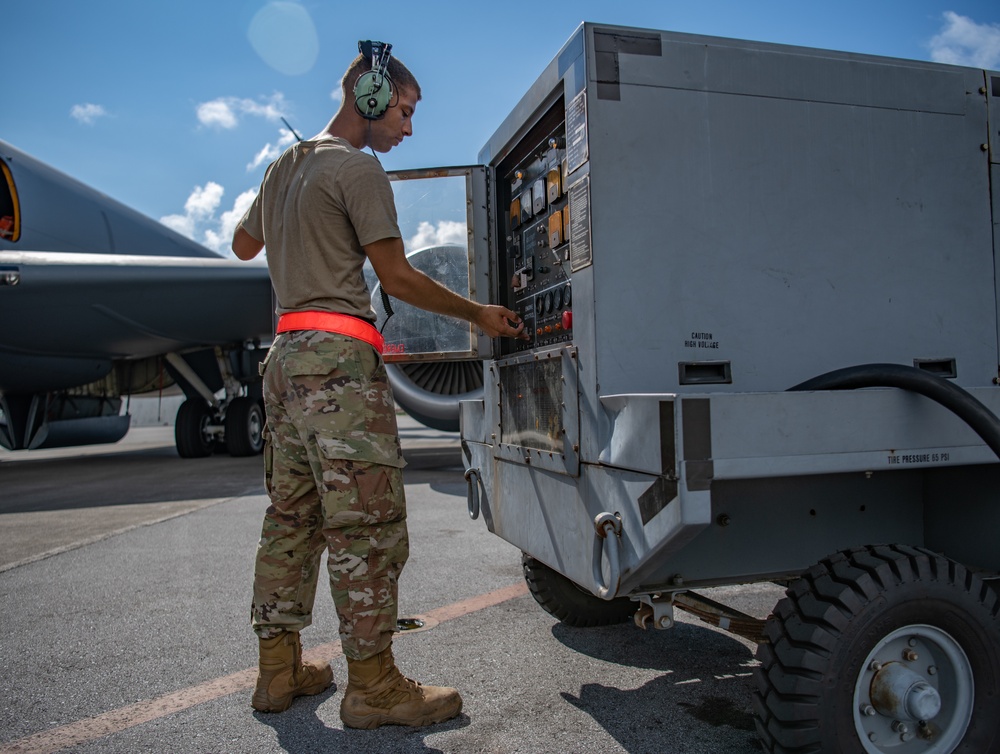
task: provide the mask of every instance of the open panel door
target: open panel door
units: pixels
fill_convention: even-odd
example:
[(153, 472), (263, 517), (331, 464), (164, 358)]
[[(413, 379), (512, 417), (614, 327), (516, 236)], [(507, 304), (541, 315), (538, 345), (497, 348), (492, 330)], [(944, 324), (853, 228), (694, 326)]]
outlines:
[[(394, 191), (399, 223), (408, 260), (415, 268), (464, 297), (486, 303), (490, 297), (487, 256), (488, 231), (485, 168), (477, 166), (393, 171), (388, 173)], [(388, 363), (467, 360), (478, 360), (489, 355), (490, 339), (466, 322), (429, 312), (396, 299), (390, 299), (391, 317), (387, 313), (377, 278), (368, 265), (366, 272), (379, 327), (385, 339), (384, 361)], [(477, 267), (484, 271), (482, 277), (477, 276)], [(477, 257), (484, 261), (477, 265)]]
[[(479, 166), (390, 171), (399, 223), (408, 260), (416, 268), (460, 295), (488, 304), (491, 290), (488, 256), (490, 229), (487, 195), (487, 169)], [(482, 398), (484, 381), (482, 359), (491, 358), (491, 339), (467, 322), (432, 313), (395, 299), (389, 299), (393, 314), (388, 318), (375, 272), (366, 264), (366, 273), (379, 328), (385, 337), (384, 357), (397, 403), (412, 417), (432, 428), (448, 431), (459, 430), (459, 401)]]

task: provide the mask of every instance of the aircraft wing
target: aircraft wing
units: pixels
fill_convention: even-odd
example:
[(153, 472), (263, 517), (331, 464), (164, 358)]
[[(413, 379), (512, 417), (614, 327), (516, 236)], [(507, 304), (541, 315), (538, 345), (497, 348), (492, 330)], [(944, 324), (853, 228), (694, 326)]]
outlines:
[(271, 292), (266, 265), (214, 258), (139, 256), (135, 255), (8, 251), (0, 254), (0, 378), (0, 392), (22, 393), (66, 389), (105, 376), (115, 361), (143, 359), (172, 352), (251, 341), (267, 343), (272, 334)]
[(224, 258), (205, 247), (0, 140), (0, 445), (12, 450), (113, 442), (124, 436), (130, 422), (121, 398), (179, 385), (187, 399), (179, 411), (174, 431), (180, 454), (187, 457), (208, 455), (223, 444), (233, 455), (249, 455), (262, 450), (263, 407), (257, 366), (272, 335), (272, 296), (266, 266)]

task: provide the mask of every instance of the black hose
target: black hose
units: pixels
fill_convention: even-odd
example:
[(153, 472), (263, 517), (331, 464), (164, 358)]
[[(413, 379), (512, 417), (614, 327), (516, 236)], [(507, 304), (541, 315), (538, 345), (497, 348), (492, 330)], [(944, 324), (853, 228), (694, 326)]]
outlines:
[(1000, 459), (1000, 419), (983, 404), (967, 391), (943, 378), (913, 367), (896, 364), (866, 364), (835, 370), (813, 378), (790, 388), (789, 391), (839, 390), (873, 387), (895, 387), (920, 394), (935, 401), (950, 410), (967, 423)]

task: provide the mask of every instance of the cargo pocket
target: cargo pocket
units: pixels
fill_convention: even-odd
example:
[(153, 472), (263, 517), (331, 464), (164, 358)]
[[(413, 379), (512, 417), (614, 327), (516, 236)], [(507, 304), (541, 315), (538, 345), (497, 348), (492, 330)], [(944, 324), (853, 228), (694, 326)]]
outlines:
[(338, 434), (317, 431), (316, 438), (323, 465), (323, 493), (324, 516), (327, 526), (338, 527), (371, 525), (399, 521), (405, 518), (405, 505), (401, 470), (405, 465), (397, 435), (366, 431), (354, 431)]
[(361, 369), (353, 345), (335, 339), (318, 342), (312, 350), (292, 351), (284, 354), (281, 361), (282, 378), (275, 385), (282, 394), (281, 399), (293, 423), (300, 428), (316, 434), (335, 435), (364, 430), (367, 426), (365, 400), (363, 390), (364, 382), (360, 375)]

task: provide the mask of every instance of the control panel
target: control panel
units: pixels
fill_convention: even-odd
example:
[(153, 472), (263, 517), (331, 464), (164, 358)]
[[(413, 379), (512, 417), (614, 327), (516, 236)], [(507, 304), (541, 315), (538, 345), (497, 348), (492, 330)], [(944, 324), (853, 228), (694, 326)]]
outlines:
[(566, 184), (566, 143), (564, 110), (560, 100), (533, 128), (497, 170), (497, 212), (499, 229), (498, 260), (500, 268), (499, 301), (523, 318), (530, 340), (501, 339), (501, 356), (572, 341), (572, 288), (569, 273), (569, 206)]

